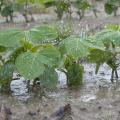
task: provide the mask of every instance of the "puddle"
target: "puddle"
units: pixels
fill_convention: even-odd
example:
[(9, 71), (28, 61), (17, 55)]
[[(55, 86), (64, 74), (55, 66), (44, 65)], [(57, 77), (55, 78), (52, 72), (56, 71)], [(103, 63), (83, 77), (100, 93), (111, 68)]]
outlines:
[(80, 98), (81, 100), (81, 101), (85, 102), (89, 102), (89, 101), (97, 99), (96, 98), (96, 96), (94, 95), (87, 94), (89, 95), (84, 95)]

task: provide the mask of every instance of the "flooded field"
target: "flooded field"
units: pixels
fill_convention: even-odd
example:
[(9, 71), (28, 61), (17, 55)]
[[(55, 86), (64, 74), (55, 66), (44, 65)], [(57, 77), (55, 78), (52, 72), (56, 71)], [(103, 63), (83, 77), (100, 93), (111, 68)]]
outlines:
[[(120, 78), (119, 78), (118, 82), (114, 81), (114, 83), (111, 83), (110, 79), (111, 75), (111, 70), (105, 63), (104, 65), (100, 67), (100, 71), (96, 76), (95, 71), (95, 65), (93, 64), (84, 63), (84, 78), (83, 85), (80, 87), (76, 89), (71, 89), (67, 88), (66, 83), (66, 78), (65, 74), (58, 71), (57, 70), (58, 76), (58, 86), (56, 89), (52, 90), (45, 90), (45, 92), (43, 96), (39, 96), (39, 91), (36, 91), (36, 93), (29, 92), (27, 87), (27, 83), (25, 79), (22, 77), (20, 79), (14, 80), (11, 83), (11, 87), (12, 93), (10, 94), (0, 94), (0, 105), (4, 104), (6, 106), (11, 109), (12, 114), (10, 116), (10, 120), (120, 120)], [(100, 14), (98, 18), (91, 16), (91, 13), (87, 13), (87, 16), (80, 21), (78, 20), (77, 16), (73, 14), (72, 25), (74, 33), (79, 35), (81, 31), (82, 28), (86, 28), (86, 26), (94, 32), (98, 31), (104, 27), (104, 25), (112, 23), (115, 24), (120, 24), (120, 16), (114, 17), (110, 16), (106, 16), (103, 12), (104, 11), (100, 11)], [(61, 23), (61, 22), (56, 20), (56, 16), (53, 14), (43, 14), (41, 15), (35, 15), (35, 18), (36, 22), (28, 23), (24, 23), (24, 19), (19, 16), (15, 19), (15, 23), (4, 23), (4, 19), (2, 18), (0, 22), (0, 31), (6, 30), (9, 28), (18, 27), (23, 29), (27, 29), (36, 26), (51, 23), (49, 24), (57, 23)], [(67, 116), (60, 118), (56, 116), (57, 117), (52, 117), (52, 114), (67, 104), (70, 104), (71, 110), (71, 114), (67, 114)], [(120, 77), (120, 75), (120, 68), (118, 68), (118, 73)], [(64, 22), (68, 21), (64, 18), (62, 22)]]
[[(20, 80), (16, 80), (11, 83), (11, 88), (13, 92), (12, 95), (1, 95), (0, 98), (0, 104), (3, 104), (10, 108), (12, 112), (11, 119), (12, 120), (58, 120), (55, 118), (50, 118), (51, 114), (52, 114), (56, 111), (59, 110), (60, 107), (65, 105), (69, 103), (71, 106), (72, 113), (71, 116), (73, 120), (119, 120), (120, 118), (120, 108), (119, 110), (120, 104), (120, 87), (119, 83), (111, 83), (110, 78), (111, 71), (110, 70), (108, 66), (104, 65), (100, 70), (99, 74), (97, 75), (94, 74), (94, 69), (95, 65), (85, 64), (84, 63), (85, 71), (86, 69), (84, 76), (84, 81), (83, 85), (79, 88), (70, 90), (71, 89), (66, 88), (66, 84), (65, 77), (63, 73), (58, 73), (59, 77), (59, 88), (53, 91), (46, 91), (46, 95), (41, 98), (38, 97), (40, 96), (35, 96), (35, 94), (28, 93), (26, 87), (25, 80), (21, 78)], [(69, 120), (69, 118), (65, 119)]]

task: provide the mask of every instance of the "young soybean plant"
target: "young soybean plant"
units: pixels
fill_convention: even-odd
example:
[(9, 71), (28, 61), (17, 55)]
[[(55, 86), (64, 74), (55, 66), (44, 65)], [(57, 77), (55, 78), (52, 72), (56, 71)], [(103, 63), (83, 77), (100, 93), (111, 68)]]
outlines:
[[(6, 17), (6, 22), (13, 22), (13, 13), (18, 10), (16, 8), (17, 4), (11, 1), (1, 0), (0, 1), (0, 12), (3, 17)], [(9, 19), (10, 17), (10, 21)]]
[(44, 4), (47, 8), (48, 7), (54, 6), (55, 7), (55, 11), (57, 15), (58, 19), (62, 19), (62, 18), (64, 14), (65, 13), (69, 13), (70, 15), (70, 1), (68, 0), (48, 0), (44, 2)]
[[(13, 72), (17, 71), (21, 75), (27, 80), (31, 80), (36, 78), (46, 73), (48, 76), (48, 78), (41, 77), (44, 79), (40, 80), (43, 86), (52, 87), (56, 85), (57, 81), (57, 79), (49, 79), (49, 73), (53, 75), (55, 74), (55, 69), (61, 57), (61, 55), (58, 49), (51, 43), (50, 42), (51, 41), (55, 40), (58, 36), (56, 30), (49, 26), (39, 26), (41, 27), (36, 27), (29, 30), (24, 31), (20, 29), (11, 29), (0, 33), (0, 53), (1, 57), (0, 60), (0, 82), (1, 90), (6, 90), (6, 88), (10, 89), (10, 82), (12, 81), (13, 73)], [(49, 43), (47, 43), (48, 41), (49, 41)], [(50, 69), (50, 73), (49, 71)]]
[[(35, 21), (34, 20), (34, 18), (32, 14), (32, 13), (33, 12), (28, 9), (31, 4), (32, 4), (32, 5), (36, 3), (36, 0), (16, 0), (17, 5), (18, 3), (18, 9), (17, 7), (18, 12), (22, 13), (22, 14), (25, 19), (26, 23), (31, 22)], [(31, 17), (31, 18), (29, 21), (28, 16), (29, 14)], [(39, 3), (40, 0), (38, 0), (37, 4), (38, 2), (40, 5), (40, 1)]]
[(92, 48), (96, 48), (97, 50), (97, 48), (102, 49), (101, 41), (99, 45), (96, 41), (95, 41), (92, 39), (84, 38), (76, 36), (71, 36), (67, 38), (62, 40), (60, 44), (59, 43), (60, 50), (62, 54), (62, 60), (60, 68), (59, 66), (59, 70), (60, 70), (66, 74), (67, 78), (67, 83), (69, 87), (78, 86), (80, 86), (81, 85), (83, 81), (83, 77), (84, 69), (83, 65), (79, 62), (81, 58), (85, 57), (89, 54), (89, 50)]
[(107, 0), (104, 6), (106, 14), (107, 13), (108, 14), (112, 14), (113, 12), (114, 16), (117, 16), (117, 11), (120, 6), (120, 0)]
[(72, 2), (75, 8), (77, 8), (77, 13), (79, 16), (80, 21), (84, 16), (85, 15), (85, 11), (89, 9), (91, 6), (87, 0), (76, 0)]
[(118, 74), (117, 69), (120, 65), (120, 60), (118, 59), (120, 52), (120, 26), (114, 25), (109, 25), (105, 27), (105, 29), (95, 35), (96, 42), (97, 41), (102, 41), (104, 45), (105, 49), (105, 50), (96, 49), (92, 49), (90, 52), (89, 56), (88, 57), (91, 62), (96, 63), (96, 73), (98, 73), (100, 65), (103, 65), (101, 64), (105, 63), (112, 69), (111, 78), (112, 83), (114, 80), (114, 76), (117, 81), (118, 79)]

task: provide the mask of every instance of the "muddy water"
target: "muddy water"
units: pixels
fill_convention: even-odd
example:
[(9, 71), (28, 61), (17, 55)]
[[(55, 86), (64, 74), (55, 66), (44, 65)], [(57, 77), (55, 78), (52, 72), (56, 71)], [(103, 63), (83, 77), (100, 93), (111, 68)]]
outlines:
[[(120, 114), (120, 88), (119, 83), (113, 83), (113, 84), (109, 81), (111, 72), (108, 66), (104, 65), (100, 68), (98, 75), (94, 75), (94, 69), (95, 65), (85, 64), (84, 63), (85, 71), (86, 69), (84, 76), (84, 84), (80, 88), (72, 90), (66, 88), (66, 82), (65, 75), (62, 73), (58, 72), (59, 80), (59, 82), (58, 89), (55, 90), (50, 92), (50, 91), (46, 92), (47, 97), (42, 97), (42, 99), (38, 98), (40, 97), (35, 97), (31, 94), (27, 92), (27, 90), (24, 78), (19, 79), (21, 80), (16, 80), (11, 83), (11, 88), (13, 92), (12, 95), (1, 95), (0, 98), (0, 104), (4, 103), (6, 105), (11, 108), (13, 114), (12, 115), (12, 120), (44, 120), (48, 118), (48, 120), (50, 120), (49, 116), (61, 107), (68, 103), (70, 103), (72, 108), (72, 114), (73, 120), (120, 120), (119, 118)], [(27, 114), (30, 112), (34, 114), (34, 115)]]

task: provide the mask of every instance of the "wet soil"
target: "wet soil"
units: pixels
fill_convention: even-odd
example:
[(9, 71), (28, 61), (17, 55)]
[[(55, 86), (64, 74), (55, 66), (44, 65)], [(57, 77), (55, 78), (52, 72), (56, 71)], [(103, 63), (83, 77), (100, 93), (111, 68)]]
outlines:
[[(95, 76), (95, 65), (86, 63), (84, 65), (85, 68), (84, 79), (83, 85), (80, 88), (71, 90), (66, 87), (66, 78), (64, 74), (58, 71), (58, 73), (59, 87), (55, 90), (50, 91), (46, 91), (46, 95), (41, 98), (37, 95), (30, 93), (28, 93), (27, 86), (25, 81), (24, 78), (20, 78), (20, 80), (16, 80), (12, 81), (11, 86), (11, 90), (13, 91), (11, 95), (4, 94), (0, 94), (0, 105), (4, 104), (8, 107), (10, 107), (12, 112), (11, 119), (12, 120), (56, 120), (58, 119), (50, 118), (50, 115), (60, 108), (60, 107), (65, 105), (69, 103), (71, 106), (72, 111), (72, 115), (71, 116), (73, 120), (120, 120), (120, 83), (115, 83), (117, 82), (111, 83), (110, 79), (111, 73), (111, 72), (110, 68), (106, 65), (101, 66), (99, 73)], [(96, 18), (91, 14), (92, 12), (87, 13), (85, 18), (83, 18), (80, 22), (78, 19), (77, 15), (73, 13), (72, 23), (73, 29), (75, 34), (80, 34), (82, 28), (86, 28), (86, 26), (89, 26), (89, 28), (96, 32), (98, 29), (98, 31), (104, 27), (104, 25), (111, 23), (116, 24), (120, 24), (120, 16), (115, 17), (111, 16), (107, 16), (103, 11), (103, 7), (101, 3), (99, 3), (100, 7), (99, 9), (100, 13), (98, 14), (98, 18)], [(18, 27), (23, 29), (27, 29), (31, 27), (49, 23), (56, 23), (58, 22), (55, 14), (51, 13), (53, 14), (48, 14), (34, 15), (36, 22), (26, 24), (25, 22), (24, 24), (24, 19), (19, 15), (15, 19), (15, 23), (4, 23), (4, 20), (1, 16), (0, 25), (0, 31), (6, 30), (10, 28)], [(120, 70), (118, 70), (118, 74), (120, 75)], [(65, 17), (62, 22), (66, 21)], [(66, 120), (70, 120), (70, 118), (66, 118)]]

